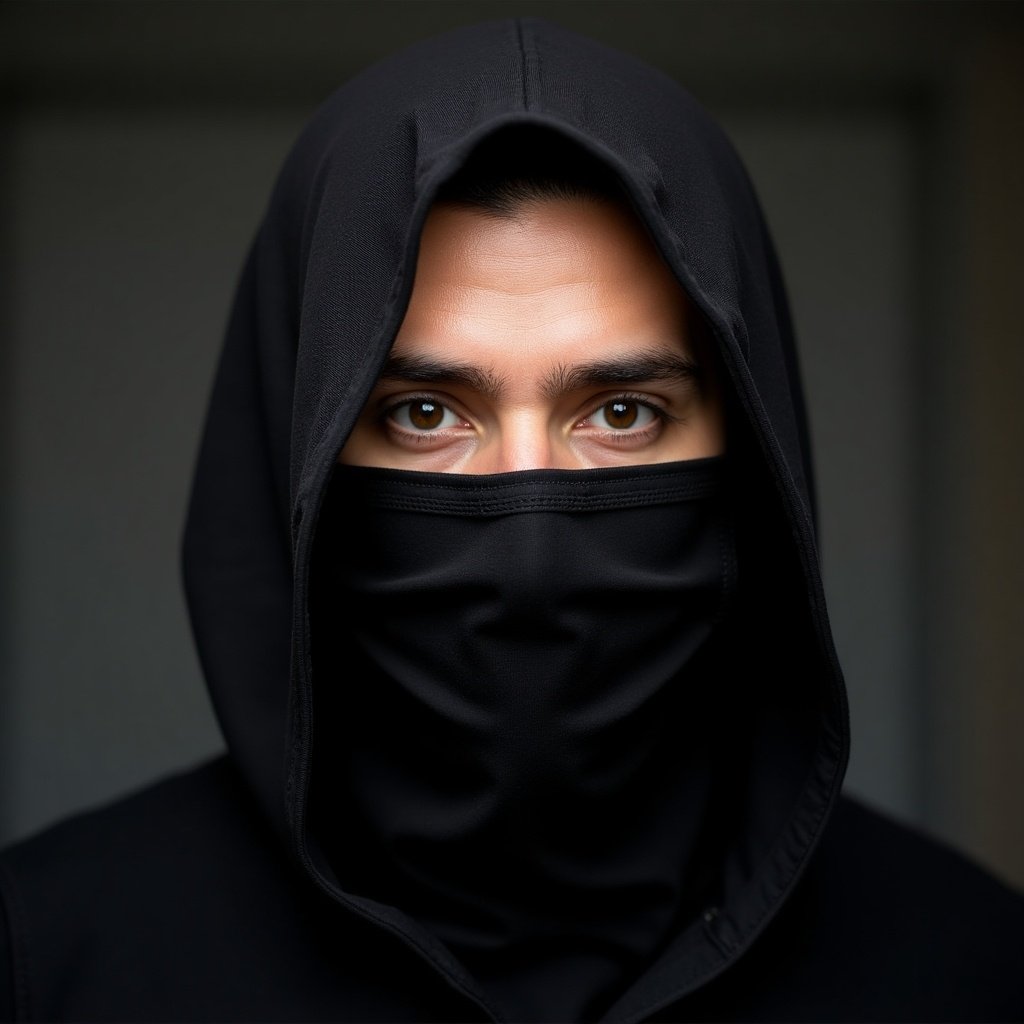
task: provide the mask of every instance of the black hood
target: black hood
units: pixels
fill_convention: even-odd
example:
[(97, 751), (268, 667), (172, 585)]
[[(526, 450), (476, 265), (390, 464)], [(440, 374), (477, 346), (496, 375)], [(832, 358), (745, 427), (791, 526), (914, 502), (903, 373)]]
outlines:
[(846, 700), (826, 615), (816, 545), (807, 429), (789, 313), (771, 241), (745, 171), (723, 132), (677, 83), (634, 59), (542, 21), (524, 18), (464, 28), (410, 48), (362, 72), (321, 106), (288, 157), (253, 245), (237, 293), (200, 453), (184, 546), (187, 593), (202, 664), (233, 760), (300, 867), (336, 903), (402, 933), (457, 986), (472, 992), (473, 983), (441, 946), (411, 932), (401, 912), (341, 891), (325, 862), (308, 812), (313, 732), (308, 593), (316, 524), (335, 460), (384, 363), (410, 297), (421, 228), (435, 193), (483, 139), (511, 126), (533, 126), (568, 137), (614, 172), (665, 260), (710, 328), (726, 375), (733, 418), (730, 456), (742, 494), (739, 545), (745, 583), (740, 615), (745, 689), (734, 760), (740, 795), (712, 905), (687, 926), (614, 1011), (623, 1020), (648, 1014), (719, 973), (741, 955), (785, 902), (817, 844), (841, 785), (848, 749)]

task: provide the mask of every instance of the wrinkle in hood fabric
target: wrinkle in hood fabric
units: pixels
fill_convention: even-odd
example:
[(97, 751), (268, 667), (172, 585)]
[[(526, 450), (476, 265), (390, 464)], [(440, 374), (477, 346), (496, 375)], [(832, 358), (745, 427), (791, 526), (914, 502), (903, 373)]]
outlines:
[[(337, 851), (360, 846), (356, 816), (338, 821), (320, 799), (328, 787), (315, 748), (331, 730), (316, 657), (318, 619), (309, 612), (315, 549), (337, 456), (380, 371), (409, 301), (421, 228), (434, 195), (483, 140), (507, 131), (556, 133), (609, 168), (714, 339), (734, 412), (729, 458), (737, 496), (736, 547), (742, 582), (730, 620), (745, 653), (727, 661), (738, 711), (727, 756), (731, 813), (716, 826), (714, 877), (702, 878), (701, 897), (603, 1006), (605, 1019), (640, 1019), (706, 983), (739, 959), (785, 903), (814, 850), (840, 789), (848, 748), (846, 702), (827, 621), (816, 551), (809, 447), (794, 344), (779, 268), (753, 191), (732, 146), (700, 106), (672, 80), (631, 58), (539, 20), (522, 18), (463, 29), (413, 47), (366, 70), (337, 92), (316, 114), (287, 158), (240, 280), (200, 454), (183, 550), (187, 593), (201, 659), (232, 758), (266, 816), (325, 900), (396, 935), (485, 1013), (500, 1016), (487, 986), (408, 908), (345, 886)], [(359, 685), (355, 647), (333, 652), (332, 686)]]

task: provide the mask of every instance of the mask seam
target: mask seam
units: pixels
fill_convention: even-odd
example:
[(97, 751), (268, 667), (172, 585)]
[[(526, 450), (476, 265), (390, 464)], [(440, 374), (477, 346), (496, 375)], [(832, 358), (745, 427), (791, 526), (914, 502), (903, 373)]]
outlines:
[(528, 498), (503, 500), (454, 502), (443, 498), (384, 496), (366, 498), (367, 502), (375, 507), (388, 510), (482, 514), (505, 512), (538, 511), (598, 511), (655, 504), (664, 504), (687, 499), (698, 499), (712, 496), (712, 491), (700, 488), (651, 491), (618, 496), (605, 495), (592, 497), (570, 495), (537, 499)]

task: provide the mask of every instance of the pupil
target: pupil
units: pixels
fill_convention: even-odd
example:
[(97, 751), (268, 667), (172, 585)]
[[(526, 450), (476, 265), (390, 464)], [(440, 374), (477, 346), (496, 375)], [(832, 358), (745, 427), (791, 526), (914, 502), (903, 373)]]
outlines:
[(638, 414), (637, 403), (629, 401), (619, 401), (609, 402), (605, 408), (606, 421), (612, 426), (620, 429), (629, 427), (636, 421)]
[(431, 429), (437, 427), (443, 419), (443, 407), (433, 402), (423, 401), (412, 404), (409, 415), (412, 423), (420, 429)]

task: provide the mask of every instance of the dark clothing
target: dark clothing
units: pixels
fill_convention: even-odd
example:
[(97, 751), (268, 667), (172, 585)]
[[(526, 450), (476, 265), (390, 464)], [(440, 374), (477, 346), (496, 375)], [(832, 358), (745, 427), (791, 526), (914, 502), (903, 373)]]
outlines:
[[(183, 553), (188, 599), (203, 667), (228, 745), (229, 758), (14, 848), (2, 860), (16, 1010), (24, 1018), (444, 1020), (571, 1019), (968, 1019), (1024, 1017), (1024, 903), (962, 860), (839, 798), (849, 745), (845, 692), (829, 629), (817, 557), (808, 435), (786, 296), (760, 210), (739, 160), (717, 126), (679, 86), (633, 59), (529, 18), (467, 28), (416, 46), (360, 74), (321, 108), (288, 156), (240, 282), (200, 453)], [(421, 557), (422, 544), (374, 548), (346, 498), (374, 474), (335, 473), (335, 461), (379, 374), (410, 299), (419, 233), (434, 196), (482, 142), (503, 137), (525, 151), (567, 141), (611, 171), (713, 340), (727, 389), (728, 450), (713, 519), (687, 505), (622, 538), (627, 576), (678, 528), (694, 538), (645, 614), (602, 619), (582, 605), (558, 605), (539, 627), (594, 637), (628, 693), (649, 678), (638, 716), (620, 719), (624, 731), (642, 723), (650, 764), (664, 765), (665, 798), (605, 791), (607, 745), (586, 748), (571, 802), (539, 787), (546, 833), (510, 833), (503, 758), (475, 777), (437, 770), (470, 753), (438, 734), (412, 734), (403, 709), (389, 730), (378, 682), (407, 688), (418, 673), (448, 719), (477, 715), (456, 691), (469, 670), (447, 651), (448, 627), (413, 613), (392, 645), (363, 621), (323, 613), (358, 594), (410, 603), (384, 574), (387, 555)], [(433, 515), (414, 491), (521, 486), (519, 473), (450, 486), (430, 475), (383, 473), (398, 511)], [(587, 679), (537, 657), (520, 681), (524, 701), (545, 672), (585, 707)], [(663, 501), (666, 474), (691, 480), (699, 467), (638, 470), (644, 507)], [(630, 479), (589, 469), (578, 478), (604, 500)], [(729, 611), (679, 616), (683, 595), (700, 591)], [(449, 864), (420, 841), (454, 820)], [(591, 585), (609, 544), (571, 562)], [(531, 507), (470, 506), (469, 517), (529, 514)], [(593, 515), (584, 509), (555, 510), (548, 487), (543, 516)], [(690, 703), (661, 701), (685, 677)], [(452, 635), (471, 618), (472, 607), (450, 616)], [(465, 629), (470, 658), (486, 630)], [(670, 668), (659, 675), (653, 661), (668, 651)], [(658, 614), (678, 625), (649, 632)], [(429, 672), (435, 659), (459, 679)], [(501, 843), (521, 839), (517, 861)], [(458, 580), (489, 567), (478, 558)], [(697, 585), (677, 584), (696, 565)], [(395, 654), (418, 651), (410, 669)], [(550, 536), (569, 537), (560, 518)], [(651, 841), (630, 831), (640, 819)]]
[[(5, 857), (4, 894), (13, 935), (18, 1020), (316, 1021), (450, 1021), (486, 1019), (480, 1009), (399, 935), (334, 905), (296, 873), (229, 763), (223, 759), (86, 816), (77, 817), (14, 849)], [(672, 956), (646, 979), (617, 1020), (942, 1020), (1019, 1020), (1024, 1009), (1024, 972), (1020, 971), (1024, 905), (963, 858), (849, 801), (841, 800), (812, 864), (784, 909), (732, 968), (689, 997), (679, 998), (695, 968), (686, 956)], [(727, 957), (729, 934), (706, 925), (711, 970)]]

